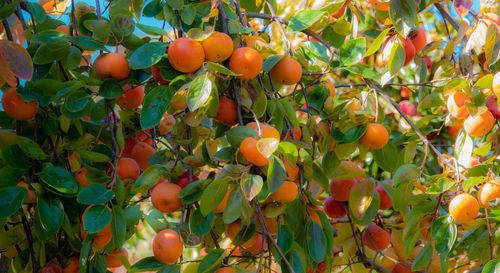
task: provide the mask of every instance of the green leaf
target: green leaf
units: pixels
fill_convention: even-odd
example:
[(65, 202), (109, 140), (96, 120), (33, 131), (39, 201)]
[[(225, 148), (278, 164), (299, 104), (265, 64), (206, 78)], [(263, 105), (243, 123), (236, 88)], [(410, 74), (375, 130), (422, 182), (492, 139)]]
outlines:
[(366, 179), (355, 183), (353, 187), (351, 188), (348, 205), (349, 205), (349, 209), (352, 213), (355, 219), (359, 220), (359, 221), (363, 220), (364, 216), (368, 209), (372, 201), (375, 190), (375, 183), (370, 179)]
[(64, 33), (51, 29), (52, 30), (47, 30), (41, 31), (37, 33), (32, 36), (31, 41), (32, 43), (41, 44), (49, 44), (61, 41), (62, 40), (66, 39), (67, 35)]
[(403, 66), (405, 62), (406, 54), (404, 49), (402, 45), (398, 42), (397, 42), (393, 44), (391, 51), (390, 57), (388, 62), (388, 66), (390, 74), (391, 75), (393, 75), (400, 71), (400, 70)]
[(89, 161), (90, 162), (94, 162), (98, 163), (109, 162), (111, 161), (110, 157), (108, 155), (101, 153), (79, 149), (77, 150), (81, 157)]
[(52, 236), (62, 227), (64, 219), (64, 210), (63, 205), (59, 199), (52, 198), (39, 196), (37, 199), (37, 208), (41, 223), (42, 227), (47, 231), (48, 238)]
[[(159, 27), (145, 25), (137, 23), (136, 26), (136, 27), (147, 34), (159, 36), (162, 35), (168, 35), (168, 32)], [(153, 3), (156, 1), (153, 1), (149, 3)]]
[(166, 266), (165, 264), (158, 261), (154, 256), (150, 256), (142, 259), (137, 262), (131, 266), (129, 271), (132, 272), (144, 272), (157, 271), (165, 267)]
[(245, 126), (237, 126), (232, 128), (226, 132), (226, 137), (228, 141), (233, 147), (238, 148), (243, 140), (248, 137), (258, 137), (258, 133), (252, 128)]
[(301, 31), (309, 27), (322, 18), (325, 13), (326, 12), (324, 12), (320, 10), (302, 10), (293, 15), (290, 19), (289, 22), (287, 29), (288, 32), (296, 32)]
[[(121, 207), (114, 205), (113, 204), (111, 228), (112, 234), (112, 240), (115, 247), (115, 249), (120, 249), (123, 245), (126, 239), (127, 227), (127, 220), (125, 214), (125, 213)], [(141, 217), (141, 213), (136, 213), (138, 214), (140, 218)]]
[(33, 64), (47, 64), (57, 60), (61, 60), (66, 57), (69, 51), (70, 44), (66, 41), (63, 40), (55, 43), (46, 44), (39, 47), (35, 54), (33, 58)]
[(412, 184), (418, 177), (419, 168), (416, 165), (412, 164), (405, 164), (398, 168), (394, 175), (392, 182), (395, 187), (396, 187), (403, 184)]
[[(45, 11), (43, 7), (38, 3), (34, 2), (28, 2), (27, 5), (28, 9), (35, 18), (39, 23), (43, 23), (45, 20), (47, 16)], [(14, 3), (18, 2), (16, 1), (12, 2)]]
[(201, 236), (207, 235), (210, 231), (213, 225), (215, 216), (213, 212), (209, 213), (205, 216), (202, 213), (200, 208), (197, 208), (193, 213), (191, 216), (189, 224), (192, 232), (197, 234)]
[(284, 57), (280, 55), (274, 55), (266, 58), (263, 63), (263, 68), (262, 68), (265, 73), (270, 72), (270, 71), (276, 64), (278, 62)]
[(323, 261), (327, 251), (326, 246), (326, 238), (324, 233), (321, 227), (314, 221), (310, 220), (307, 228), (306, 237), (307, 249), (312, 259), (317, 263), (319, 263)]
[(107, 20), (102, 19), (97, 21), (94, 25), (94, 27), (92, 37), (93, 38), (97, 41), (105, 43), (108, 40), (111, 33), (111, 26)]
[(359, 125), (361, 126), (354, 127), (346, 131), (342, 140), (339, 144), (347, 144), (352, 143), (356, 141), (362, 137), (366, 131), (367, 126), (365, 125)]
[(103, 81), (99, 88), (99, 95), (105, 98), (112, 99), (120, 97), (124, 92), (118, 81), (110, 78)]
[(0, 20), (3, 20), (8, 18), (14, 11), (19, 4), (20, 1), (19, 0), (17, 1), (13, 1), (12, 3), (8, 3), (5, 1), (2, 2), (2, 6), (0, 9)]
[(230, 179), (229, 177), (224, 177), (215, 180), (211, 182), (205, 190), (204, 190), (200, 200), (200, 206), (202, 214), (206, 216), (216, 208), (222, 201), (227, 192)]
[(395, 27), (395, 28), (402, 36), (407, 37), (409, 33), (415, 25), (417, 10), (415, 5), (415, 1), (411, 0), (391, 0), (389, 8), (389, 16)]
[(145, 17), (153, 17), (157, 15), (162, 12), (163, 8), (162, 3), (162, 1), (158, 0), (153, 0), (146, 5), (143, 10), (142, 13)]
[(234, 72), (222, 65), (218, 63), (210, 62), (207, 61), (206, 63), (210, 71), (216, 72), (223, 75), (232, 76), (239, 76), (240, 74)]
[(298, 150), (296, 145), (291, 142), (283, 141), (279, 143), (277, 151), (282, 155), (284, 156), (284, 158), (290, 166), (294, 166), (296, 164), (298, 156)]
[(182, 9), (182, 8), (184, 5), (184, 1), (182, 0), (166, 0), (167, 4), (174, 9), (178, 10)]
[(313, 162), (312, 167), (313, 175), (313, 179), (319, 183), (322, 187), (324, 191), (328, 192), (329, 190), (329, 182), (328, 178), (325, 174), (323, 170), (319, 165), (317, 162)]
[(92, 38), (87, 36), (71, 36), (67, 38), (69, 40), (80, 48), (86, 50), (101, 50), (109, 52), (110, 50), (105, 47), (100, 43)]
[(103, 204), (113, 199), (115, 194), (104, 186), (100, 184), (96, 183), (91, 183), (82, 190), (77, 196), (77, 201), (81, 204), (88, 205), (92, 205)]
[(132, 51), (129, 56), (129, 64), (131, 69), (143, 69), (148, 68), (155, 64), (159, 62), (163, 56), (166, 50), (166, 44), (159, 42), (151, 42), (140, 46)]
[(198, 273), (211, 273), (221, 266), (223, 259), (228, 255), (226, 251), (224, 249), (220, 248), (219, 249), (215, 249), (209, 252), (202, 260), (198, 268)]
[(499, 272), (500, 270), (500, 259), (494, 259), (496, 260), (492, 260), (485, 265), (482, 271), (482, 273), (492, 273)]
[(148, 189), (152, 187), (162, 176), (162, 167), (158, 165), (155, 165), (151, 166), (143, 172), (135, 182), (134, 187), (134, 188), (139, 189)]
[(426, 193), (431, 194), (439, 194), (449, 190), (449, 189), (455, 185), (455, 181), (449, 178), (445, 177), (440, 177), (434, 181), (431, 182), (427, 189)]
[(397, 147), (394, 143), (390, 141), (381, 149), (373, 150), (371, 151), (373, 155), (375, 161), (379, 167), (385, 171), (389, 172), (393, 172), (402, 165), (401, 158), (399, 155), (399, 151)]
[(299, 124), (296, 115), (296, 110), (295, 110), (293, 105), (288, 99), (284, 98), (279, 100), (279, 103), (282, 105), (285, 112), (285, 114), (293, 128), (298, 128), (299, 126)]
[(188, 90), (187, 99), (187, 104), (190, 111), (192, 112), (196, 110), (206, 103), (210, 97), (212, 90), (212, 80), (208, 77), (208, 73), (204, 73), (194, 79), (190, 86)]
[(239, 188), (235, 188), (237, 189), (232, 190), (227, 201), (226, 207), (223, 213), (223, 222), (227, 224), (231, 223), (235, 221), (239, 218), (240, 218), (242, 209), (243, 201), (243, 193), (241, 189)]
[(140, 122), (142, 129), (146, 129), (151, 128), (156, 126), (160, 124), (161, 119), (166, 111), (171, 100), (172, 94), (165, 85), (161, 85), (149, 91), (145, 97), (143, 101), (141, 114), (140, 118)]
[(112, 219), (112, 214), (108, 207), (104, 206), (92, 206), (86, 211), (85, 216), (83, 220), (83, 226), (85, 230), (89, 233), (96, 233), (100, 231), (110, 224)]
[(78, 67), (82, 60), (82, 52), (78, 48), (74, 46), (70, 46), (68, 53), (68, 54), (61, 62), (65, 69), (74, 69)]
[(75, 195), (78, 191), (78, 183), (71, 173), (60, 167), (53, 166), (49, 166), (42, 171), (39, 176), (42, 182), (48, 186), (48, 187), (57, 192), (64, 195)]
[(331, 54), (327, 47), (320, 43), (315, 41), (305, 41), (301, 43), (301, 47), (303, 50), (306, 56), (310, 58), (315, 58), (321, 61), (328, 63), (330, 59)]
[(26, 137), (21, 136), (17, 135), (16, 138), (18, 145), (25, 154), (37, 160), (43, 160), (47, 158), (48, 157), (36, 142)]
[(22, 187), (10, 186), (12, 187), (6, 187), (0, 188), (0, 207), (2, 208), (0, 211), (0, 219), (4, 219), (9, 217), (19, 210), (25, 201), (27, 197), (27, 192), (26, 188)]
[(196, 9), (192, 6), (185, 6), (181, 9), (180, 14), (181, 19), (185, 24), (190, 25), (192, 24), (195, 18), (196, 14)]
[(241, 181), (241, 187), (243, 191), (245, 198), (250, 201), (251, 200), (257, 196), (260, 192), (262, 188), (263, 184), (263, 180), (261, 176), (260, 175), (256, 175), (245, 173), (242, 178)]
[(413, 188), (413, 184), (411, 183), (403, 183), (394, 188), (392, 199), (393, 201), (393, 206), (394, 210), (399, 211), (405, 210), (410, 200)]
[(417, 257), (415, 259), (412, 264), (411, 270), (413, 271), (424, 270), (431, 261), (432, 260), (433, 252), (432, 244), (431, 243), (427, 243), (424, 247), (419, 253)]
[[(294, 240), (294, 234), (291, 228), (286, 225), (280, 225), (278, 229), (278, 238), (277, 243), (280, 249), (285, 256), (288, 253), (292, 247)], [(274, 255), (274, 256), (277, 262), (281, 260), (281, 256), (277, 255)], [(274, 254), (279, 254), (273, 248), (273, 251), (277, 253)]]
[(364, 56), (365, 57), (369, 56), (377, 52), (380, 48), (385, 39), (386, 36), (390, 29), (391, 28), (388, 28), (386, 29), (380, 33), (370, 46), (366, 52)]
[(456, 224), (453, 222), (452, 217), (448, 215), (449, 216), (442, 216), (436, 219), (433, 223), (431, 229), (431, 236), (435, 243), (435, 248), (438, 253), (445, 253), (449, 252), (452, 248), (454, 244), (457, 239), (457, 235), (458, 233)]
[(336, 168), (340, 165), (340, 161), (334, 151), (328, 151), (324, 156), (321, 165), (326, 175), (328, 176), (332, 175)]
[(269, 165), (267, 175), (267, 185), (269, 192), (273, 193), (279, 189), (282, 185), (286, 179), (286, 172), (284, 164), (279, 158), (272, 154), (270, 158), (269, 156)]
[(365, 38), (356, 38), (358, 39), (351, 40), (343, 45), (340, 49), (339, 54), (339, 58), (342, 63), (346, 65), (351, 65), (357, 63), (362, 60), (366, 50), (366, 42)]

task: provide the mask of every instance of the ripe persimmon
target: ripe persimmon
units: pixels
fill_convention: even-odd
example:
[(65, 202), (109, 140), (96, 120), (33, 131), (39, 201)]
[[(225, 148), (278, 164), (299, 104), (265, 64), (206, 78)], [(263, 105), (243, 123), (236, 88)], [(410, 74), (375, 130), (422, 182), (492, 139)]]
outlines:
[(247, 36), (242, 38), (242, 40), (243, 44), (250, 48), (254, 49), (258, 51), (262, 59), (263, 60), (268, 57), (269, 57), (270, 53), (264, 52), (260, 52), (261, 50), (269, 47), (269, 46), (265, 40), (259, 36)]
[(263, 138), (275, 138), (279, 142), (281, 138), (280, 134), (277, 129), (270, 125), (265, 123), (259, 122), (258, 126), (256, 122), (251, 122), (247, 124), (246, 125), (246, 126), (254, 129), (257, 133), (258, 135), (259, 131), (259, 126), (262, 139)]
[(256, 166), (263, 166), (269, 163), (269, 160), (258, 150), (257, 145), (258, 140), (252, 137), (246, 137), (241, 143), (239, 149), (239, 151), (244, 158), (249, 162)]
[(456, 91), (451, 94), (448, 98), (447, 103), (447, 108), (451, 116), (456, 119), (466, 119), (469, 114), (468, 110), (466, 106), (466, 101), (471, 101), (471, 98), (464, 92), (460, 91)]
[(380, 197), (380, 209), (384, 210), (388, 209), (392, 207), (392, 200), (388, 193), (385, 190), (380, 184), (378, 184), (375, 189), (378, 193)]
[(180, 237), (177, 232), (171, 229), (166, 229), (161, 231), (157, 234), (153, 240), (152, 246), (154, 255), (157, 260), (161, 262), (166, 264), (170, 264), (174, 263), (179, 259), (182, 254), (183, 250), (183, 244)]
[(361, 144), (362, 144), (369, 149), (373, 149), (374, 150), (383, 148), (387, 143), (389, 139), (389, 134), (386, 128), (382, 125), (378, 123), (369, 123), (364, 134), (360, 139)]
[(386, 231), (377, 225), (372, 223), (368, 225), (363, 233), (363, 239), (365, 246), (375, 251), (377, 250), (382, 251), (386, 249), (389, 246), (390, 242), (390, 234)]
[(488, 111), (488, 110), (481, 114), (467, 117), (464, 123), (464, 128), (468, 135), (474, 137), (478, 137), (486, 135), (494, 127), (495, 123), (495, 119), (491, 113), (492, 112)]
[(356, 182), (356, 180), (352, 179), (348, 179), (346, 180), (332, 180), (330, 183), (330, 195), (337, 201), (342, 202), (347, 201), (349, 200), (350, 192), (352, 188)]
[(449, 204), (449, 211), (451, 215), (456, 221), (464, 223), (472, 220), (476, 217), (479, 212), (479, 206), (478, 202), (472, 195), (465, 193), (453, 197)]
[(144, 96), (144, 91), (142, 86), (138, 86), (134, 88), (133, 88), (129, 85), (127, 84), (123, 86), (124, 93), (116, 100), (116, 104), (120, 106), (121, 109), (132, 110), (136, 109), (137, 108), (142, 104)]
[(120, 248), (122, 249), (116, 250), (107, 255), (104, 255), (107, 265), (107, 268), (114, 268), (122, 266), (123, 264), (119, 257), (116, 255), (122, 254), (126, 257), (128, 258), (128, 253), (126, 249), (124, 248)]
[(180, 72), (187, 73), (191, 73), (196, 71), (202, 66), (205, 59), (205, 54), (202, 45), (198, 42), (186, 37), (181, 38), (177, 39), (172, 43), (168, 49), (168, 59), (170, 63), (174, 69)]
[(391, 271), (391, 273), (415, 273), (410, 270), (411, 266), (411, 264), (405, 265), (401, 263), (399, 263), (395, 265)]
[(131, 153), (131, 157), (136, 161), (142, 171), (146, 170), (150, 165), (148, 161), (149, 157), (155, 152), (155, 148), (143, 142), (138, 142), (133, 148)]
[(182, 190), (182, 188), (176, 184), (167, 182), (161, 182), (155, 186), (151, 192), (151, 201), (153, 206), (160, 211), (164, 213), (170, 213), (174, 212), (178, 210), (182, 207), (182, 201), (179, 197), (179, 194)]
[(131, 156), (131, 152), (133, 148), (139, 141), (136, 137), (132, 136), (131, 137), (127, 137), (125, 140), (124, 147), (121, 153), (121, 156), (126, 158), (130, 158)]
[(274, 201), (284, 203), (289, 203), (295, 200), (298, 194), (298, 191), (297, 184), (293, 182), (288, 181), (284, 181), (280, 188), (268, 197)]
[(238, 121), (238, 117), (237, 106), (234, 100), (231, 99), (223, 96), (219, 98), (219, 108), (216, 116), (215, 119), (222, 123), (226, 125), (231, 126), (237, 123)]
[[(111, 224), (108, 224), (105, 228), (96, 233), (96, 234), (92, 240), (95, 247), (103, 247), (107, 245), (111, 240), (112, 239)], [(87, 233), (84, 228), (83, 224), (86, 212), (93, 206), (89, 206), (84, 212), (82, 216), (82, 219), (80, 227), (80, 232), (83, 240), (86, 237)], [(106, 209), (110, 210), (109, 208)]]
[(284, 85), (292, 85), (297, 83), (301, 79), (302, 75), (302, 68), (299, 62), (294, 59), (290, 57), (284, 57), (274, 65), (270, 72), (272, 79), (277, 82)]
[(404, 48), (406, 55), (405, 59), (404, 66), (408, 65), (414, 58), (416, 51), (415, 47), (412, 42), (409, 38), (405, 38), (404, 43)]
[[(182, 189), (184, 188), (190, 183), (189, 178), (189, 172), (186, 170), (185, 169), (179, 178), (175, 183), (181, 187)], [(199, 180), (199, 178), (197, 175), (193, 174), (192, 179), (193, 182)]]
[(140, 168), (138, 164), (134, 159), (122, 157), (118, 160), (117, 169), (117, 174), (125, 183), (131, 180), (134, 181), (140, 176)]
[(214, 272), (217, 273), (233, 273), (235, 272), (232, 267), (223, 267), (218, 269)]
[(35, 203), (37, 200), (37, 195), (35, 191), (25, 182), (23, 181), (19, 181), (16, 186), (18, 187), (22, 187), (26, 188), (27, 192), (27, 197), (24, 203), (27, 204)]
[(453, 137), (457, 137), (459, 133), (463, 126), (464, 122), (462, 121), (447, 127), (447, 131), (449, 135)]
[(219, 32), (215, 31), (206, 39), (201, 42), (201, 44), (204, 50), (206, 60), (211, 62), (215, 62), (217, 63), (222, 62), (229, 58), (233, 52), (234, 46), (233, 42), (230, 36), (224, 33)]
[(490, 208), (488, 202), (498, 198), (500, 198), (500, 185), (498, 184), (494, 181), (490, 181), (483, 184), (478, 192), (478, 199), (480, 206), (486, 208)]
[[(242, 227), (241, 220), (237, 220), (227, 225), (225, 230), (226, 234), (233, 242), (236, 245), (237, 242), (234, 241), (239, 232), (241, 231)], [(257, 233), (254, 233), (251, 238), (246, 241), (246, 242), (238, 244), (245, 248), (252, 247), (250, 246), (254, 245), (257, 240)]]
[(294, 181), (297, 179), (299, 172), (299, 166), (296, 165), (292, 166), (290, 165), (286, 159), (282, 158), (282, 160), (285, 166), (285, 168), (287, 175), (286, 179), (290, 181)]
[(497, 72), (494, 76), (492, 82), (491, 90), (496, 97), (499, 97), (500, 95), (500, 72)]
[(161, 68), (158, 67), (154, 65), (152, 66), (151, 67), (151, 72), (153, 77), (155, 81), (161, 85), (167, 85), (171, 82), (167, 80), (163, 78), (163, 77), (161, 74)]
[(19, 120), (29, 120), (34, 118), (38, 112), (38, 108), (39, 106), (37, 101), (26, 102), (22, 96), (18, 94), (15, 88), (9, 88), (3, 92), (1, 99), (1, 103), (4, 111), (7, 115), (14, 119)]
[(427, 43), (426, 33), (425, 33), (424, 29), (420, 27), (418, 29), (411, 32), (410, 31), (409, 37), (413, 44), (415, 49), (416, 53), (420, 52), (424, 48)]
[(214, 211), (214, 213), (223, 213), (226, 208), (228, 199), (230, 194), (230, 190), (228, 189), (223, 199), (219, 205), (218, 205)]
[(79, 266), (79, 258), (77, 257), (70, 257), (67, 262), (65, 267), (63, 269), (63, 273), (80, 273)]
[(257, 76), (260, 72), (262, 68), (263, 63), (263, 59), (255, 49), (247, 47), (242, 47), (235, 50), (232, 54), (229, 60), (229, 66), (231, 70), (237, 73), (242, 74), (237, 77), (243, 80), (248, 80), (253, 78)]
[[(278, 230), (278, 219), (275, 217), (267, 218), (269, 217), (263, 217), (264, 223), (268, 232), (272, 235), (277, 234)], [(256, 219), (257, 224), (259, 228), (263, 229), (261, 223), (259, 219)], [(257, 216), (256, 218), (258, 218)]]
[(327, 215), (331, 218), (340, 218), (346, 216), (347, 213), (345, 209), (340, 202), (339, 202), (332, 197), (330, 196), (324, 200), (324, 210)]
[(84, 187), (88, 186), (90, 183), (86, 178), (86, 174), (88, 170), (84, 167), (82, 167), (76, 172), (74, 176), (77, 181)]
[(94, 68), (98, 76), (102, 79), (113, 78), (117, 80), (124, 80), (129, 76), (130, 72), (129, 63), (127, 59), (123, 56), (119, 54), (115, 53), (107, 53), (99, 56), (94, 62)]
[(400, 91), (400, 96), (403, 98), (408, 99), (410, 98), (412, 93), (410, 89), (406, 87), (402, 87)]
[(283, 139), (292, 140), (292, 136), (291, 131), (293, 131), (294, 140), (300, 141), (302, 137), (302, 131), (300, 127), (296, 128), (298, 129), (293, 128), (286, 131), (286, 133)]
[(262, 234), (256, 233), (256, 240), (254, 244), (246, 249), (247, 250), (251, 253), (255, 255), (261, 253), (263, 249), (264, 242)]

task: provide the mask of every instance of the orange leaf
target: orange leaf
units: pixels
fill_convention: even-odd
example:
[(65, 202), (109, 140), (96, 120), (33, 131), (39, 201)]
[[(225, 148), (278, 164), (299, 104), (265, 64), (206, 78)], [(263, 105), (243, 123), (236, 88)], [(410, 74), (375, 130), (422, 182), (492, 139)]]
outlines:
[(10, 41), (0, 41), (0, 57), (4, 59), (5, 64), (15, 76), (27, 80), (31, 80), (33, 73), (33, 66), (31, 57), (25, 49), (20, 45)]
[(13, 87), (17, 86), (17, 81), (14, 74), (11, 71), (4, 60), (0, 54), (0, 78), (2, 78), (2, 83), (6, 83), (5, 82), (10, 86)]

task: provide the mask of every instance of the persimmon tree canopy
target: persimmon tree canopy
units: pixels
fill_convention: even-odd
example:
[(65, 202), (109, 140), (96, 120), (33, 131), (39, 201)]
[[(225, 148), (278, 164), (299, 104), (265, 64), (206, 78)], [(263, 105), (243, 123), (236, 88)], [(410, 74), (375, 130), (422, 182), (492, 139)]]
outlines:
[(0, 3), (0, 88), (2, 92), (0, 118), (0, 272), (196, 272), (200, 273), (225, 272), (385, 272), (397, 273), (416, 272), (500, 272), (500, 141), (499, 126), (500, 64), (500, 20), (497, 1), (337, 0), (330, 1), (228, 0), (118, 0), (85, 2), (70, 0), (7, 0)]

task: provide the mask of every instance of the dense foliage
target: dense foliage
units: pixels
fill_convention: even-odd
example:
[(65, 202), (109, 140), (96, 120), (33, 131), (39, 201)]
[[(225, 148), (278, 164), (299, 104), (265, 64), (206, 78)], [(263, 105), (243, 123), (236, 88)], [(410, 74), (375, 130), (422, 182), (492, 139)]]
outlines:
[(439, 1), (389, 0), (280, 1), (276, 0), (113, 0), (88, 3), (69, 0), (7, 0), (0, 3), (0, 82), (2, 111), (0, 115), (0, 272), (9, 272), (279, 272), (485, 272), (500, 272), (500, 136), (499, 130), (500, 61), (500, 20), (497, 1), (484, 0), (474, 12), (472, 0)]

